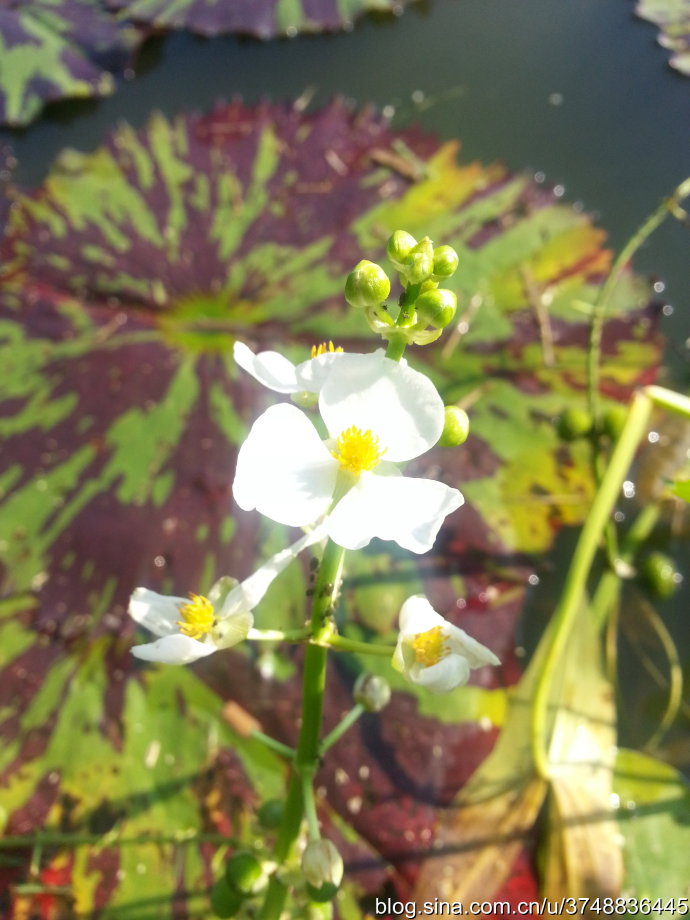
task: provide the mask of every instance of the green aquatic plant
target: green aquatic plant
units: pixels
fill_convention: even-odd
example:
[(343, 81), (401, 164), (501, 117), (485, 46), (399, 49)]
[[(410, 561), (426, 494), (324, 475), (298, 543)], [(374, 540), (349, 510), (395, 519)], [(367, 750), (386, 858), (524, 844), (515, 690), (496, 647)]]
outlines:
[[(587, 343), (591, 305), (610, 266), (601, 231), (529, 176), (511, 174), (499, 165), (458, 164), (456, 144), (440, 145), (411, 131), (399, 136), (371, 112), (352, 113), (337, 103), (309, 116), (292, 107), (230, 104), (203, 116), (155, 117), (139, 132), (123, 125), (93, 154), (65, 151), (37, 190), (9, 187), (7, 229), (2, 244), (0, 307), (4, 378), (0, 382), (3, 445), (0, 507), (3, 600), (1, 680), (6, 846), (42, 847), (31, 884), (41, 884), (42, 871), (63, 871), (80, 911), (142, 909), (179, 887), (191, 909), (202, 911), (225, 848), (252, 849), (262, 826), (255, 802), (283, 796), (286, 750), (298, 743), (300, 649), (277, 641), (291, 634), (304, 640), (304, 595), (317, 596), (317, 572), (304, 555), (270, 586), (243, 627), (263, 631), (264, 640), (213, 651), (191, 669), (137, 665), (129, 649), (143, 640), (127, 613), (128, 599), (137, 586), (174, 599), (192, 592), (222, 606), (210, 589), (228, 573), (241, 581), (294, 539), (287, 530), (230, 504), (238, 448), (266, 404), (262, 390), (235, 365), (231, 352), (238, 339), (256, 354), (280, 348), (292, 368), (311, 362), (310, 348), (333, 339), (351, 353), (370, 350), (372, 328), (388, 349), (430, 337), (454, 313), (439, 345), (415, 346), (415, 363), (460, 423), (447, 437), (462, 448), (436, 447), (416, 455), (405, 474), (463, 492), (466, 506), (450, 516), (428, 555), (411, 555), (383, 542), (351, 556), (342, 592), (350, 655), (336, 657), (323, 710), (329, 734), (352, 707), (351, 690), (364, 671), (389, 678), (393, 693), (383, 721), (366, 714), (346, 738), (335, 737), (318, 775), (320, 816), (349, 861), (364, 860), (372, 871), (346, 874), (338, 898), (356, 916), (358, 897), (378, 892), (391, 876), (400, 890), (409, 889), (409, 869), (442, 809), (491, 747), (505, 712), (505, 689), (520, 674), (512, 630), (523, 609), (530, 578), (563, 524), (580, 524), (595, 491), (589, 441), (563, 443), (554, 421), (569, 404), (587, 405)], [(490, 647), (502, 662), (481, 684), (454, 690), (430, 702), (424, 687), (389, 667), (400, 608), (408, 597), (426, 595), (433, 609)], [(650, 284), (625, 271), (604, 316), (600, 384), (606, 409), (646, 382), (660, 354)], [(343, 296), (344, 280), (363, 254), (388, 274), (405, 272), (405, 301), (349, 309)], [(170, 622), (202, 626), (208, 607), (193, 608)], [(387, 445), (345, 443), (337, 453), (376, 453)], [(386, 261), (386, 241), (400, 227), (392, 273)], [(407, 260), (427, 234), (440, 245)], [(450, 246), (459, 256), (459, 270), (447, 282)], [(459, 298), (456, 310), (429, 285), (452, 291)], [(247, 736), (236, 731), (243, 719), (254, 726)], [(279, 739), (267, 749), (258, 734)]]

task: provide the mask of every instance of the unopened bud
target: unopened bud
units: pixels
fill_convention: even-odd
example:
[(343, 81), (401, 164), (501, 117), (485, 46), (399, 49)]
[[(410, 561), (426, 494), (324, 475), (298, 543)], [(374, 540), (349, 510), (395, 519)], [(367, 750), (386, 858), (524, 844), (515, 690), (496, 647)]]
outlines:
[(379, 676), (367, 673), (361, 673), (356, 681), (353, 690), (354, 700), (370, 712), (377, 712), (383, 709), (388, 704), (391, 694), (390, 686), (386, 680)]
[(459, 258), (457, 252), (450, 245), (442, 245), (435, 248), (433, 254), (433, 274), (436, 279), (444, 279), (453, 275), (458, 268)]
[(413, 236), (404, 230), (396, 230), (391, 236), (387, 243), (387, 256), (397, 269), (403, 269), (405, 261), (413, 248), (416, 246), (417, 242)]
[(316, 901), (331, 901), (337, 892), (343, 877), (343, 861), (337, 849), (332, 842), (326, 839), (311, 840), (307, 845), (302, 856), (301, 865), (307, 884), (307, 889), (310, 897)]
[(238, 852), (231, 857), (226, 864), (225, 871), (225, 877), (228, 885), (232, 890), (245, 897), (255, 894), (263, 889), (267, 882), (267, 877), (260, 861), (251, 852)]
[(590, 414), (586, 410), (572, 407), (570, 407), (561, 414), (557, 421), (557, 432), (562, 439), (568, 441), (573, 441), (585, 436), (591, 431), (592, 425), (592, 419)]
[(453, 320), (457, 307), (457, 298), (454, 292), (447, 289), (439, 288), (434, 290), (428, 290), (421, 294), (415, 302), (414, 306), (418, 319), (438, 329), (446, 326)]
[(390, 281), (384, 270), (377, 264), (367, 260), (362, 260), (347, 277), (345, 287), (345, 298), (352, 307), (360, 308), (375, 307), (385, 301), (390, 292)]
[(408, 284), (420, 284), (425, 281), (432, 275), (434, 266), (434, 252), (431, 240), (425, 238), (414, 246), (403, 263), (402, 270), (404, 276)]
[(235, 917), (243, 902), (243, 896), (234, 890), (230, 888), (226, 880), (222, 878), (215, 883), (210, 893), (210, 901), (212, 910), (216, 917), (223, 918), (230, 918)]
[(257, 816), (259, 822), (265, 829), (274, 829), (278, 827), (282, 821), (284, 810), (284, 802), (279, 799), (271, 799), (263, 803), (258, 809)]
[(462, 409), (456, 406), (446, 406), (445, 411), (444, 428), (438, 443), (440, 446), (449, 447), (454, 447), (462, 444), (467, 440), (470, 425), (467, 413)]

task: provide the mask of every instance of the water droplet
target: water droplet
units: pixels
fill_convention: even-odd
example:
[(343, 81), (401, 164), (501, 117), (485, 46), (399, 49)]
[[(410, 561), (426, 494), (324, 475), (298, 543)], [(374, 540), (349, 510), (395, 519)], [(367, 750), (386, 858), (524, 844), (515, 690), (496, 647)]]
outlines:
[(538, 171), (534, 173), (533, 179), (536, 183), (541, 184), (545, 181), (546, 177), (544, 171)]
[(456, 607), (459, 609), (464, 609), (467, 605), (467, 601), (463, 598), (458, 598), (456, 601)]
[(620, 523), (624, 521), (626, 517), (624, 513), (620, 511), (616, 511), (613, 516), (616, 523)]
[(653, 444), (658, 443), (660, 439), (660, 434), (655, 431), (650, 431), (648, 434), (648, 441)]
[(673, 315), (674, 311), (673, 305), (669, 304), (665, 304), (662, 308), (662, 312), (664, 316), (669, 316)]
[(528, 580), (529, 584), (535, 586), (539, 584), (540, 580), (539, 576), (534, 573), (532, 573), (528, 578)]
[(362, 808), (363, 800), (361, 796), (354, 796), (347, 801), (347, 807), (349, 811), (353, 814), (358, 814)]
[(382, 110), (382, 114), (385, 119), (389, 120), (393, 118), (395, 114), (395, 107), (389, 104), (384, 106)]
[(625, 498), (630, 499), (635, 496), (635, 485), (631, 480), (626, 480), (623, 484), (623, 494)]
[(666, 284), (662, 281), (658, 280), (653, 283), (653, 289), (655, 293), (661, 293), (665, 290)]
[(161, 568), (165, 566), (165, 558), (161, 555), (159, 555), (154, 558), (153, 563), (155, 567)]
[(416, 90), (412, 92), (411, 97), (412, 101), (415, 105), (419, 105), (423, 103), (425, 99), (425, 93), (421, 90)]
[(553, 193), (556, 198), (562, 198), (565, 193), (565, 187), (561, 184), (557, 184), (553, 189)]
[(552, 92), (548, 97), (548, 103), (554, 106), (558, 106), (562, 105), (564, 101), (564, 97), (561, 93), (557, 92)]

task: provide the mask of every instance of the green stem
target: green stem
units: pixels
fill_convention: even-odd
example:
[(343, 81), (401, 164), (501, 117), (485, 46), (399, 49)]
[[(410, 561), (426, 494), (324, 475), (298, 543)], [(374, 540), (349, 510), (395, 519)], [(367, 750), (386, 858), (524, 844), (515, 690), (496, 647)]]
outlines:
[(533, 757), (538, 774), (546, 780), (549, 775), (547, 719), (548, 715), (549, 693), (569, 638), (573, 622), (584, 599), (587, 580), (594, 557), (640, 439), (647, 427), (652, 402), (645, 391), (634, 394), (622, 433), (614, 449), (578, 541), (566, 579), (561, 597), (549, 626), (546, 657), (536, 682), (532, 714), (531, 739)]
[(595, 425), (599, 415), (599, 380), (601, 344), (603, 328), (614, 290), (633, 255), (668, 216), (675, 216), (680, 202), (690, 194), (690, 176), (677, 186), (669, 198), (663, 199), (655, 210), (644, 222), (618, 255), (593, 307), (591, 322), (588, 356), (588, 400), (590, 413)]
[(347, 638), (337, 634), (329, 636), (326, 641), (329, 647), (337, 651), (341, 651), (352, 652), (360, 654), (367, 654), (385, 657), (392, 657), (395, 650), (394, 646), (364, 642)]
[[(408, 308), (413, 307), (421, 288), (421, 284), (415, 284), (408, 287), (403, 293), (400, 303), (400, 310), (395, 325), (398, 327), (403, 327), (408, 324)], [(398, 337), (392, 333), (388, 343), (385, 355), (392, 360), (399, 362), (403, 355), (407, 346), (408, 342), (407, 336), (402, 332)]]
[[(273, 856), (279, 868), (285, 864), (299, 832), (305, 807), (303, 783), (310, 780), (318, 765), (320, 735), (328, 649), (327, 640), (333, 629), (332, 619), (334, 606), (340, 583), (345, 550), (329, 540), (325, 548), (314, 590), (309, 633), (312, 641), (306, 648), (303, 673), (301, 727), (283, 817), (276, 840)], [(287, 894), (287, 886), (275, 872), (269, 882), (263, 904), (258, 915), (258, 920), (278, 920), (282, 912)]]
[(358, 703), (347, 713), (341, 721), (322, 741), (320, 747), (321, 756), (330, 747), (358, 720), (365, 710), (363, 706)]
[(292, 642), (297, 643), (302, 642), (309, 638), (311, 631), (307, 628), (303, 627), (298, 629), (290, 630), (271, 630), (251, 628), (246, 638), (255, 641), (261, 641)]
[(264, 744), (264, 745), (290, 760), (294, 759), (295, 755), (294, 749), (289, 746), (282, 743), (258, 730), (251, 731), (251, 738), (258, 740)]

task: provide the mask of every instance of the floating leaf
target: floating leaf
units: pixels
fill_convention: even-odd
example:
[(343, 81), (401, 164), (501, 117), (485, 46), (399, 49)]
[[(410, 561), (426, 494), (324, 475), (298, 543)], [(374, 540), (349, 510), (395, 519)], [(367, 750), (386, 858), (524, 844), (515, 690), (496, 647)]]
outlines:
[[(394, 884), (408, 889), (438, 813), (491, 749), (505, 704), (499, 684), (512, 684), (520, 674), (512, 639), (534, 555), (548, 549), (559, 526), (583, 520), (592, 490), (586, 447), (560, 443), (552, 420), (566, 406), (584, 401), (588, 309), (610, 259), (592, 222), (525, 176), (509, 174), (501, 165), (457, 164), (457, 148), (410, 132), (397, 136), (372, 112), (352, 113), (337, 103), (309, 116), (287, 106), (244, 107), (238, 101), (203, 116), (155, 117), (140, 132), (123, 125), (92, 155), (65, 151), (36, 191), (15, 190), (0, 256), (0, 331), (4, 372), (0, 385), (0, 560), (3, 586), (0, 688), (0, 772), (8, 833), (24, 835), (41, 828), (112, 834), (110, 849), (88, 844), (75, 857), (72, 883), (87, 911), (137, 901), (131, 871), (160, 876), (160, 890), (171, 890), (173, 830), (188, 829), (193, 842), (174, 890), (200, 896), (210, 880), (206, 831), (251, 836), (248, 803), (276, 791), (279, 773), (258, 749), (213, 728), (224, 701), (234, 700), (287, 743), (296, 737), (300, 652), (280, 647), (256, 660), (248, 647), (211, 656), (192, 670), (141, 668), (128, 654), (135, 630), (125, 613), (128, 595), (137, 584), (177, 594), (205, 590), (222, 573), (241, 578), (292, 536), (232, 507), (231, 489), (237, 445), (270, 397), (231, 362), (231, 344), (237, 336), (257, 348), (278, 347), (301, 359), (314, 342), (336, 338), (349, 349), (371, 350), (360, 315), (344, 306), (342, 280), (361, 255), (382, 259), (386, 236), (397, 226), (454, 245), (460, 254), (460, 324), (443, 345), (409, 355), (435, 379), (446, 400), (468, 405), (474, 431), (462, 449), (436, 450), (410, 468), (462, 487), (469, 504), (450, 518), (434, 552), (415, 559), (376, 544), (352, 559), (344, 594), (345, 632), (393, 640), (400, 598), (423, 589), (434, 605), (501, 656), (501, 672), (477, 672), (474, 688), (439, 702), (400, 682), (384, 718), (368, 717), (328, 756), (318, 780), (352, 835), (352, 861), (369, 866), (372, 852), (395, 866)], [(602, 379), (606, 398), (625, 399), (633, 386), (651, 379), (659, 353), (648, 284), (627, 274), (620, 285), (604, 335)], [(307, 575), (298, 565), (284, 572), (256, 613), (258, 625), (293, 626), (303, 623)], [(352, 682), (366, 662), (335, 657), (324, 718), (330, 730), (350, 704)], [(121, 837), (165, 832), (168, 849), (120, 843)], [(381, 886), (380, 867), (356, 876), (365, 892)], [(184, 723), (185, 757), (170, 761), (178, 722)], [(142, 761), (156, 755), (154, 775), (139, 776)], [(120, 791), (130, 771), (132, 795)]]
[(408, 0), (349, 0), (345, 3), (336, 3), (331, 0), (175, 0), (107, 0), (111, 8), (125, 13), (130, 20), (152, 26), (158, 29), (187, 29), (205, 36), (214, 36), (224, 34), (249, 34), (265, 40), (279, 35), (292, 37), (301, 32), (329, 32), (352, 28), (353, 19), (370, 12), (400, 15)]
[[(687, 781), (678, 771), (659, 761), (635, 751), (622, 749), (618, 751), (614, 780), (614, 789), (619, 801), (620, 830), (624, 837), (625, 857), (625, 892), (628, 897), (649, 898), (652, 903), (652, 912), (685, 913), (678, 899), (687, 899), (687, 855), (690, 842), (690, 791)], [(656, 899), (661, 899), (662, 906), (655, 906)], [(676, 903), (669, 907), (671, 899)]]
[(121, 24), (95, 0), (36, 0), (30, 3), (3, 3), (0, 9), (0, 123), (19, 125), (28, 123), (38, 114), (45, 103), (59, 99), (110, 95), (115, 89), (115, 77), (123, 73), (137, 44), (141, 41), (142, 33), (130, 26)]
[(638, 0), (636, 11), (637, 15), (658, 25), (662, 29), (658, 40), (661, 45), (673, 52), (670, 61), (671, 66), (686, 75), (690, 75), (690, 2), (686, 0)]

